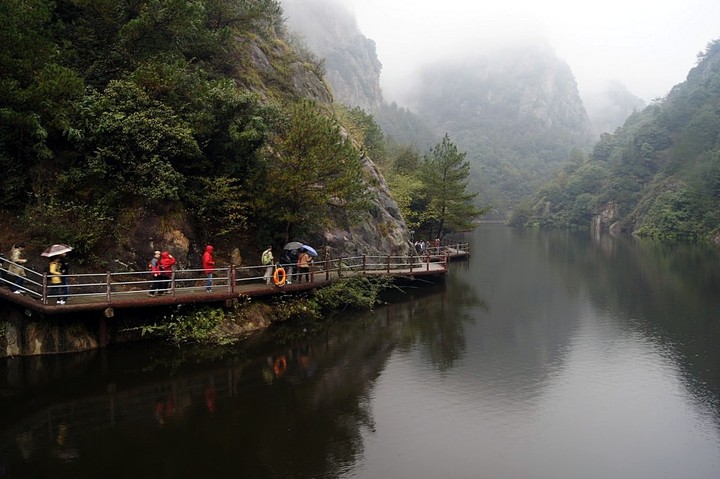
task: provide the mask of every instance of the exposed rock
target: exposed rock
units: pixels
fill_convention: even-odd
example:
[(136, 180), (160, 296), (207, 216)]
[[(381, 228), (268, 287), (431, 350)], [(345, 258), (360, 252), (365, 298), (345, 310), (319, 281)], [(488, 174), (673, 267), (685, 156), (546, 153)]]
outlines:
[(329, 248), (332, 256), (344, 255), (377, 254), (401, 255), (408, 254), (410, 250), (409, 231), (399, 211), (397, 204), (390, 194), (386, 181), (378, 171), (374, 163), (368, 157), (363, 157), (365, 171), (370, 178), (368, 189), (371, 205), (367, 212), (363, 214), (359, 222), (345, 228), (339, 227), (332, 228), (325, 232), (323, 239)]
[(592, 231), (598, 234), (602, 231), (610, 228), (610, 227), (616, 220), (618, 216), (618, 210), (617, 203), (613, 201), (609, 201), (601, 211), (593, 216), (591, 222)]
[(325, 59), (326, 77), (332, 87), (334, 97), (337, 102), (351, 106), (357, 106), (371, 112), (377, 111), (383, 103), (382, 91), (380, 85), (380, 73), (382, 66), (377, 56), (375, 42), (362, 34), (355, 18), (343, 5), (326, 0), (283, 0), (283, 8), (287, 16), (288, 25), (301, 36), (307, 47), (314, 53)]

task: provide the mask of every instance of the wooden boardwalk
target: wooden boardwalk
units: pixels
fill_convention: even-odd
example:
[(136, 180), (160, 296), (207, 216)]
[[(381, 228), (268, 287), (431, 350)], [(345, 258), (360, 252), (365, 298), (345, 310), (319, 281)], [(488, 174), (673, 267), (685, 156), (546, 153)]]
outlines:
[[(22, 294), (15, 294), (7, 287), (0, 287), (0, 298), (4, 299), (32, 311), (47, 315), (58, 315), (92, 311), (102, 311), (106, 317), (112, 317), (115, 309), (144, 308), (199, 303), (221, 303), (244, 297), (259, 297), (300, 292), (326, 286), (339, 279), (361, 275), (370, 276), (382, 275), (397, 278), (442, 278), (446, 275), (449, 260), (468, 257), (467, 245), (456, 245), (424, 256), (362, 256), (322, 260), (314, 263), (310, 281), (301, 282), (294, 278), (292, 283), (282, 285), (266, 284), (263, 276), (266, 266), (220, 268), (215, 270), (212, 291), (206, 292), (206, 278), (201, 270), (174, 270), (166, 293), (152, 297), (148, 295), (153, 281), (149, 280), (149, 272), (68, 275), (70, 292), (67, 301), (63, 304), (56, 303), (60, 292), (57, 285), (49, 285), (47, 276), (28, 269), (26, 283)], [(7, 274), (3, 271), (3, 286), (10, 286)]]

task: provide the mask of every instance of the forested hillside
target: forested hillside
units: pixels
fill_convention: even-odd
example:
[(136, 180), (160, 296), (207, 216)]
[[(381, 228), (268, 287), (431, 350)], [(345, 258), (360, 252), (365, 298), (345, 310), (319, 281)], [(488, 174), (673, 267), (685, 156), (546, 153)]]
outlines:
[(515, 210), (513, 224), (594, 227), (600, 229), (606, 228), (659, 238), (704, 238), (717, 236), (720, 226), (720, 43), (716, 40), (698, 58), (698, 65), (690, 71), (685, 82), (674, 87), (666, 97), (630, 117), (623, 127), (612, 134), (604, 134), (588, 159), (580, 158), (544, 187), (534, 199)]
[[(153, 248), (169, 248), (188, 256), (204, 247), (205, 242), (224, 243), (221, 253), (233, 247), (260, 251), (269, 241), (279, 246), (292, 237), (332, 242), (332, 230), (344, 243), (358, 247), (349, 237), (351, 225), (364, 224), (383, 228), (384, 234), (370, 241), (386, 250), (407, 245), (407, 229), (361, 143), (346, 132), (361, 131), (346, 110), (334, 104), (324, 79), (322, 61), (293, 43), (287, 34), (280, 5), (276, 0), (132, 0), (8, 0), (0, 3), (0, 165), (4, 175), (1, 186), (2, 249), (19, 240), (37, 248), (57, 241), (74, 245), (79, 261), (112, 262), (116, 257), (142, 267)], [(363, 238), (374, 238), (372, 232), (362, 231)]]

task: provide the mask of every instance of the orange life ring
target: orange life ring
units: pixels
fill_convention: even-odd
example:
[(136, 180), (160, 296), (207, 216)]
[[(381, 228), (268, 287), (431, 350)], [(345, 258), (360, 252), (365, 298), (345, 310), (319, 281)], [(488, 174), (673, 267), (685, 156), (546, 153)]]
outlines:
[(282, 376), (285, 372), (287, 368), (287, 360), (285, 356), (281, 354), (274, 362), (273, 368), (276, 376)]
[(285, 284), (287, 277), (285, 270), (281, 267), (277, 267), (274, 272), (273, 277), (274, 284), (278, 286), (282, 286)]

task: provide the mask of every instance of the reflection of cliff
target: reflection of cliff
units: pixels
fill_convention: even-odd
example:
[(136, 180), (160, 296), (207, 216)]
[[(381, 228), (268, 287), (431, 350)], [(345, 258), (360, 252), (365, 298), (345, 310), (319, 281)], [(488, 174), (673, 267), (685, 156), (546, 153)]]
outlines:
[[(19, 477), (41, 477), (40, 469), (62, 457), (79, 472), (72, 477), (128, 477), (138, 470), (164, 471), (154, 477), (200, 477), (223, 476), (229, 471), (249, 477), (328, 477), (337, 474), (330, 469), (353, 459), (362, 449), (361, 430), (374, 427), (366, 398), (394, 345), (393, 330), (374, 323), (344, 322), (322, 337), (276, 349), (266, 343), (252, 343), (248, 346), (259, 352), (250, 359), (242, 359), (250, 351), (212, 363), (173, 370), (141, 372), (152, 360), (141, 352), (83, 356), (80, 361), (69, 356), (58, 359), (44, 375), (42, 385), (34, 381), (35, 373), (26, 375), (28, 358), (21, 358), (22, 366), (14, 367), (12, 383), (3, 377), (0, 419), (0, 456)], [(84, 371), (85, 385), (76, 384), (77, 371)], [(118, 464), (110, 473), (106, 469), (110, 462)], [(18, 398), (25, 398), (26, 407), (18, 406)], [(59, 436), (64, 448), (59, 449)]]

